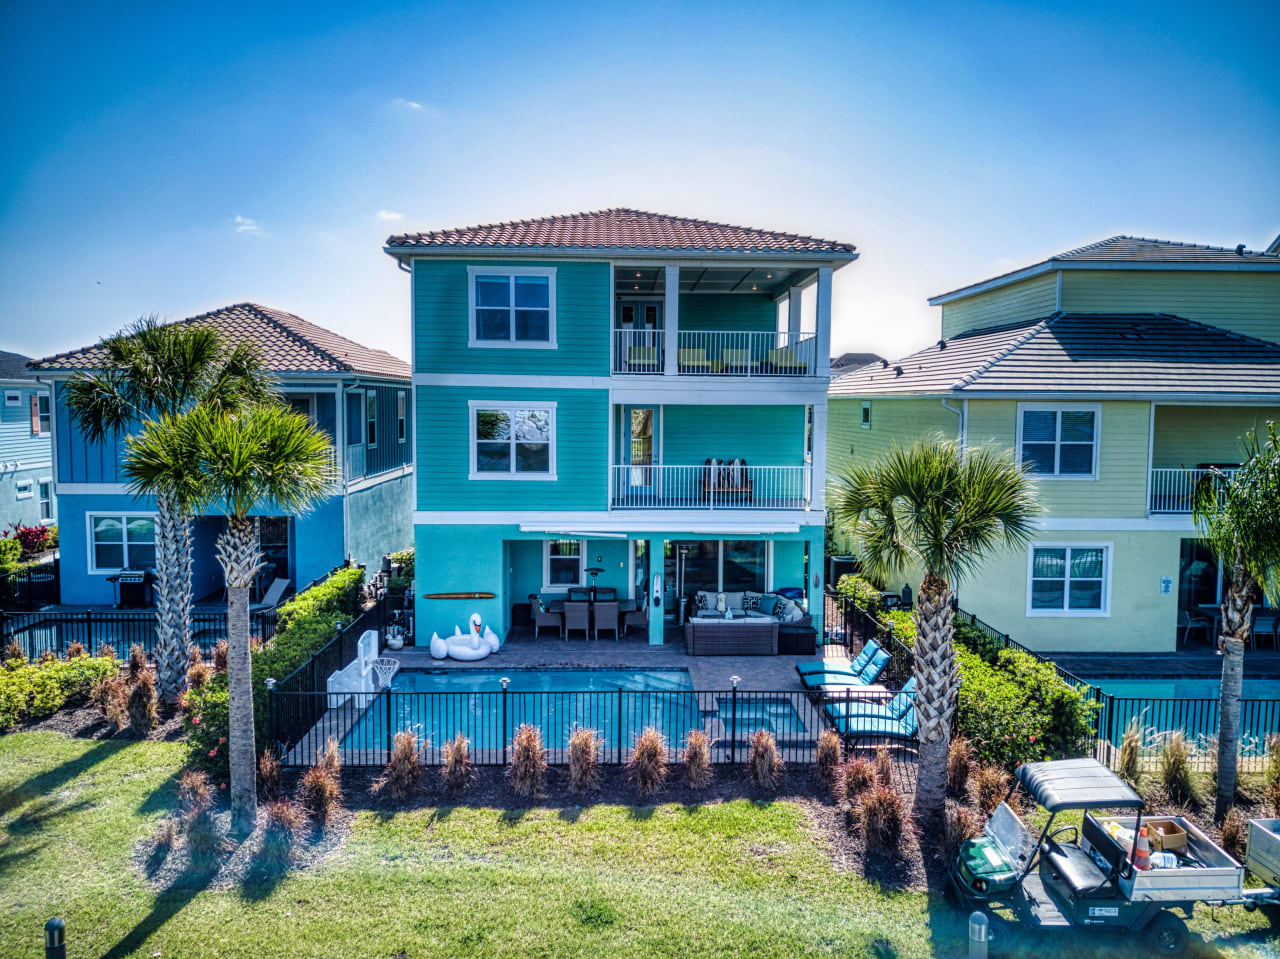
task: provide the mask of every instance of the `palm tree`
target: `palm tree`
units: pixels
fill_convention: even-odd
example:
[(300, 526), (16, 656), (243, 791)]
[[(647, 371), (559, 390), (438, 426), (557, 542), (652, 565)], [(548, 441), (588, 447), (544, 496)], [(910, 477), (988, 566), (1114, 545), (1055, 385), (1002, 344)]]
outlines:
[(1260, 589), (1273, 606), (1280, 603), (1280, 444), (1274, 424), (1269, 424), (1266, 444), (1260, 443), (1255, 433), (1247, 436), (1242, 443), (1243, 466), (1232, 477), (1216, 470), (1198, 487), (1193, 505), (1193, 517), (1203, 540), (1223, 570), (1230, 573), (1221, 608), (1223, 622), (1218, 646), (1224, 657), (1220, 694), (1215, 815), (1220, 821), (1234, 800), (1240, 730), (1240, 703), (1243, 674), (1244, 643), (1250, 638), (1254, 597)]
[(1038, 508), (1034, 486), (1011, 452), (986, 445), (966, 448), (940, 435), (904, 448), (896, 446), (874, 464), (851, 467), (832, 481), (827, 502), (835, 522), (858, 543), (864, 567), (876, 578), (889, 579), (912, 569), (924, 569), (913, 616), (917, 628), (913, 670), (917, 683), (916, 705), (920, 740), (915, 808), (920, 821), (934, 821), (944, 813), (947, 756), (959, 682), (953, 647), (952, 585), (977, 570), (996, 549), (1018, 549), (1030, 541)]
[[(166, 416), (173, 417), (201, 402), (225, 409), (267, 397), (272, 384), (258, 362), (255, 349), (248, 343), (229, 344), (215, 328), (192, 323), (163, 324), (154, 316), (145, 317), (102, 342), (103, 369), (79, 372), (69, 380), (65, 392), (69, 412), (88, 440), (96, 442), (141, 428), (142, 424)], [(185, 683), (192, 605), (192, 503), (165, 493), (156, 495), (156, 647), (157, 682), (162, 701), (176, 702)]]
[(136, 492), (171, 495), (206, 508), (219, 508), (228, 519), (227, 529), (217, 538), (216, 554), (224, 573), (228, 599), (228, 634), (229, 748), (232, 821), (235, 831), (248, 834), (256, 824), (256, 757), (249, 634), (249, 589), (263, 565), (253, 508), (268, 505), (274, 510), (288, 514), (303, 513), (329, 492), (336, 477), (331, 439), (305, 416), (272, 401), (230, 411), (201, 403), (183, 415), (149, 423), (140, 435), (130, 439), (124, 469)]

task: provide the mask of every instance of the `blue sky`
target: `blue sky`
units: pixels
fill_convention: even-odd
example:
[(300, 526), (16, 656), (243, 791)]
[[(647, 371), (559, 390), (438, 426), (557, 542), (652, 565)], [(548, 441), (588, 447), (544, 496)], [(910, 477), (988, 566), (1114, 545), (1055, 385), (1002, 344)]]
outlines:
[(8, 147), (0, 153), (0, 348), (41, 355), (87, 343), (147, 312), (177, 318), (246, 299), (288, 309), (370, 345), (408, 355), (408, 283), (380, 247), (388, 233), (623, 205), (854, 241), (864, 256), (836, 276), (834, 347), (900, 355), (936, 339), (938, 318), (924, 298), (1117, 232), (1261, 249), (1280, 231), (1280, 90), (1274, 81), (1280, 10), (1276, 3), (1198, 4), (757, 4), (623, 5), (391, 4), (363, 14), (355, 4), (248, 6), (5, 4), (0, 20), (7, 47), (0, 109)]

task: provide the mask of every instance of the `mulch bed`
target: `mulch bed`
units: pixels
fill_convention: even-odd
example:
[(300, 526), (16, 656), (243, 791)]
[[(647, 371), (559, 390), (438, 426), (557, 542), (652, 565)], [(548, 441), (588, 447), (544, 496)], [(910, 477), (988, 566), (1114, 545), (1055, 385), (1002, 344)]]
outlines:
[[(18, 731), (49, 731), (58, 732), (72, 738), (99, 740), (117, 739), (126, 740), (137, 740), (130, 726), (115, 732), (106, 720), (101, 709), (95, 705), (65, 708), (44, 719), (20, 725)], [(144, 739), (150, 740), (175, 741), (183, 737), (182, 713), (178, 710), (168, 714), (162, 709), (158, 710), (157, 724)]]

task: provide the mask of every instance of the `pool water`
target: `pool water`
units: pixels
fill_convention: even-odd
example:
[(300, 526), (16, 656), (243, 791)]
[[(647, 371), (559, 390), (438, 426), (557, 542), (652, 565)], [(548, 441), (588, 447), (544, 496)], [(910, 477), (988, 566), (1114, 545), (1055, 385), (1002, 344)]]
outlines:
[[(1099, 733), (1118, 747), (1130, 723), (1136, 720), (1141, 726), (1158, 734), (1179, 730), (1203, 746), (1217, 733), (1221, 684), (1219, 678), (1157, 680), (1104, 678), (1086, 680), (1114, 698), (1104, 701), (1104, 707), (1099, 716)], [(1242, 683), (1241, 737), (1243, 755), (1261, 755), (1267, 736), (1280, 730), (1280, 680), (1246, 679)]]
[(734, 714), (731, 699), (723, 697), (718, 699), (719, 713), (727, 732), (731, 733), (734, 739), (745, 741), (756, 731), (762, 729), (768, 730), (780, 741), (806, 737), (806, 728), (803, 720), (789, 699), (781, 698), (758, 700), (740, 700), (736, 707), (736, 724), (732, 718)]
[(637, 692), (675, 692), (692, 690), (692, 682), (687, 669), (674, 669), (641, 671), (604, 669), (592, 670), (505, 670), (457, 669), (442, 671), (416, 670), (399, 670), (392, 680), (392, 689), (396, 691), (435, 693), (446, 692), (501, 692), (501, 678), (510, 678), (508, 692), (579, 692), (627, 690)]
[[(1139, 680), (1105, 679), (1085, 679), (1106, 693), (1119, 698), (1172, 699), (1218, 699), (1222, 682), (1218, 678), (1201, 679)], [(1242, 686), (1242, 699), (1280, 699), (1280, 680), (1246, 679)]]

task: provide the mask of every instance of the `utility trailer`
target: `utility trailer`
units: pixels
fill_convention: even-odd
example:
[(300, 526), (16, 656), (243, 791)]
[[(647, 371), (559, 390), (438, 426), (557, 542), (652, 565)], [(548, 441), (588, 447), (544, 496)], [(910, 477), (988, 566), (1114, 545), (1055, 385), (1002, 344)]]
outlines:
[[(1106, 767), (1092, 758), (1026, 764), (1018, 768), (1015, 781), (1050, 815), (1038, 838), (1003, 801), (990, 818), (982, 836), (963, 843), (949, 871), (948, 897), (963, 908), (1008, 906), (1022, 927), (1038, 930), (1090, 929), (1137, 932), (1158, 955), (1181, 955), (1191, 940), (1183, 919), (1168, 910), (1179, 908), (1189, 916), (1197, 903), (1246, 906), (1280, 903), (1280, 820), (1251, 820), (1249, 869), (1273, 885), (1264, 889), (1244, 890), (1245, 865), (1235, 860), (1185, 817), (1159, 817), (1177, 824), (1185, 834), (1185, 853), (1178, 868), (1138, 870), (1125, 847), (1107, 830), (1115, 822), (1137, 833), (1142, 823), (1144, 803), (1140, 796)], [(1069, 811), (1083, 811), (1083, 824), (1053, 827), (1057, 815)], [(1120, 811), (1095, 815), (1091, 810)]]

